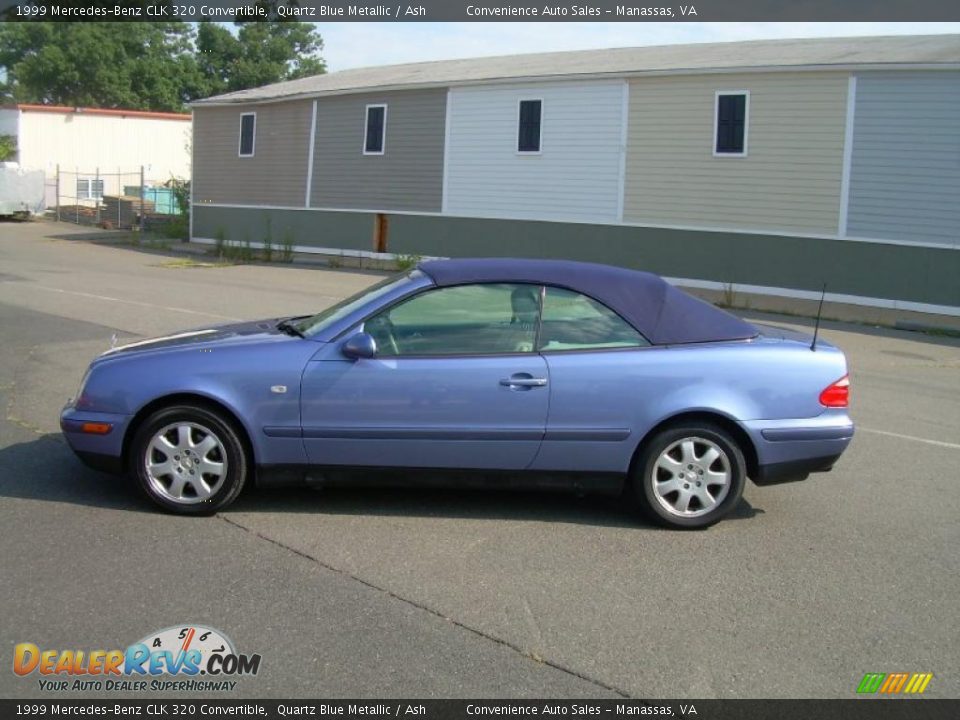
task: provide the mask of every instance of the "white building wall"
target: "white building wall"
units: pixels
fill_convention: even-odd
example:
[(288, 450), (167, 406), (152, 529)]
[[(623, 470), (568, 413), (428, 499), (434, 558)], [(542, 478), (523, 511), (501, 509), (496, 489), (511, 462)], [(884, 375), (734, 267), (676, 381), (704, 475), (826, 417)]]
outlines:
[(100, 173), (139, 173), (140, 165), (144, 166), (147, 184), (160, 184), (173, 177), (190, 178), (190, 148), (192, 123), (188, 120), (110, 116), (87, 113), (67, 113), (24, 110), (21, 115), (18, 142), (21, 168), (44, 170), (48, 177), (53, 177), (58, 163), (63, 171), (93, 174), (99, 167)]
[[(618, 220), (621, 191), (622, 127), (625, 85), (622, 81), (590, 81), (452, 88), (449, 95), (444, 202), (444, 212), (465, 216), (613, 222)], [(526, 99), (542, 99), (541, 154), (517, 153), (519, 102)]]

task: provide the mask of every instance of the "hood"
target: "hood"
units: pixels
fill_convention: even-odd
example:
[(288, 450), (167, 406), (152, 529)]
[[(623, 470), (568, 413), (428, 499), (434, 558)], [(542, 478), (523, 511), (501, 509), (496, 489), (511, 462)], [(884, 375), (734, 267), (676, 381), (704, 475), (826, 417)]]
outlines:
[(135, 341), (113, 347), (98, 357), (98, 361), (134, 354), (182, 349), (193, 346), (227, 346), (266, 341), (279, 341), (300, 339), (285, 333), (277, 328), (277, 324), (285, 318), (274, 318), (265, 320), (243, 322), (195, 329), (169, 335)]

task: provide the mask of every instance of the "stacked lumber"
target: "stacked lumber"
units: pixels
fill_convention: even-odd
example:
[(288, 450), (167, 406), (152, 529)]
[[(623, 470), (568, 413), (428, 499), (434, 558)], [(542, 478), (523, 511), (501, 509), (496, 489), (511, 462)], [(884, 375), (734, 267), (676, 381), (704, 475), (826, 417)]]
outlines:
[(60, 218), (65, 221), (72, 222), (84, 225), (96, 225), (98, 221), (97, 207), (84, 205), (60, 205), (59, 210)]
[(144, 200), (138, 195), (128, 195), (108, 196), (104, 195), (103, 200), (103, 205), (101, 209), (101, 219), (110, 221), (117, 228), (128, 228), (138, 224), (139, 215), (141, 211), (145, 213), (154, 213), (155, 205), (152, 201)]

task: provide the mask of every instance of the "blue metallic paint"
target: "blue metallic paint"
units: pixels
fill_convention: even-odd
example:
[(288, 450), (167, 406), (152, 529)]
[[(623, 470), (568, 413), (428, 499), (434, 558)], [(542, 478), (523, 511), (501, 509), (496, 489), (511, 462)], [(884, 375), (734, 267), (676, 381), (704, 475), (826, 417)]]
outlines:
[[(550, 387), (512, 388), (500, 384), (500, 380), (516, 374), (546, 378), (548, 369), (543, 358), (533, 354), (481, 357), (360, 359), (354, 362), (344, 359), (337, 344), (324, 345), (303, 373), (302, 412), (305, 445), (310, 463), (328, 465), (352, 465), (419, 466), (524, 469), (533, 461), (546, 427)], [(432, 429), (442, 434), (433, 437)]]
[[(275, 321), (222, 326), (203, 334), (141, 343), (94, 359), (79, 398), (64, 409), (61, 423), (70, 445), (81, 455), (120, 458), (132, 423), (153, 403), (168, 397), (188, 395), (220, 404), (238, 420), (249, 439), (256, 464), (261, 467), (362, 466), (464, 468), (625, 474), (642, 439), (653, 428), (678, 415), (693, 412), (709, 413), (737, 424), (750, 440), (760, 467), (820, 461), (842, 454), (854, 432), (846, 409), (826, 409), (817, 401), (821, 390), (847, 373), (843, 353), (823, 340), (812, 353), (807, 336), (776, 328), (763, 328), (757, 337), (745, 340), (625, 349), (470, 357), (347, 359), (340, 347), (376, 311), (432, 285), (428, 276), (414, 272), (407, 281), (305, 339), (278, 332)], [(516, 374), (548, 380), (544, 387), (504, 386), (500, 381)], [(83, 421), (110, 422), (114, 429), (105, 436), (76, 431)]]

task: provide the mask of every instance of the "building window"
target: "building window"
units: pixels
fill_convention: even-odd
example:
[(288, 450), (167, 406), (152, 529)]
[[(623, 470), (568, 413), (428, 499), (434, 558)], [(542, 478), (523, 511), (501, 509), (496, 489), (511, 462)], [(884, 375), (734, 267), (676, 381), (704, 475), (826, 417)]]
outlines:
[(716, 93), (715, 108), (715, 124), (714, 155), (733, 156), (738, 156), (742, 157), (747, 155), (747, 142), (749, 103), (749, 91), (720, 91)]
[(521, 100), (519, 104), (519, 121), (517, 150), (521, 153), (540, 153), (541, 146), (542, 100)]
[(387, 105), (367, 105), (366, 110), (365, 134), (363, 154), (382, 155), (385, 150), (386, 121)]
[(255, 147), (256, 113), (246, 113), (241, 115), (240, 135), (239, 144), (239, 157), (254, 157)]
[(103, 199), (104, 183), (103, 179), (88, 178), (78, 178), (76, 192), (78, 199), (96, 200)]

